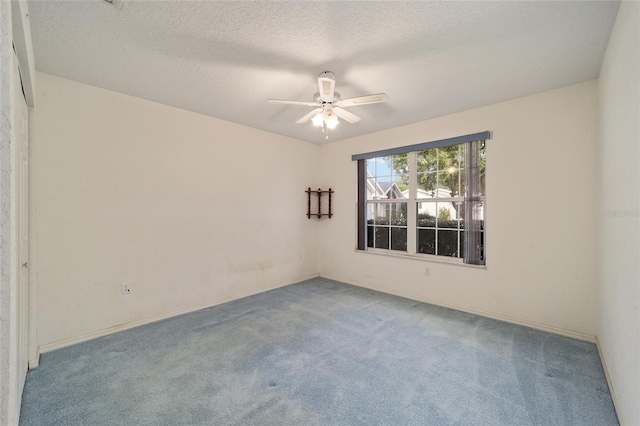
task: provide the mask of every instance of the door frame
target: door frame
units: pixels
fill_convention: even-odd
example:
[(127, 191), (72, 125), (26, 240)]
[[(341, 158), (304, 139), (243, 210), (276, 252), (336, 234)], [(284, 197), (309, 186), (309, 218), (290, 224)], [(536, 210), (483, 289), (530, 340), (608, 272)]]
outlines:
[[(35, 75), (29, 18), (28, 5), (25, 0), (0, 2), (0, 31), (3, 37), (0, 48), (0, 121), (0, 208), (4, 213), (0, 225), (0, 238), (4, 241), (0, 245), (0, 290), (2, 302), (0, 308), (0, 380), (7, 384), (2, 386), (0, 397), (0, 423), (14, 426), (18, 423), (22, 394), (17, 390), (22, 388), (26, 367), (19, 372), (16, 367), (19, 342), (24, 342), (25, 334), (29, 344), (35, 341), (34, 301), (35, 289), (32, 282), (28, 283), (27, 299), (28, 327), (22, 327), (18, 337), (17, 297), (19, 292), (17, 263), (18, 259), (18, 247), (16, 237), (17, 212), (15, 202), (15, 186), (17, 182), (15, 158), (15, 118), (18, 112), (15, 103), (14, 84), (21, 82), (21, 91), (25, 95), (27, 107), (26, 117), (30, 116), (35, 105), (34, 92), (34, 81)], [(20, 72), (15, 72), (14, 63), (20, 65)]]

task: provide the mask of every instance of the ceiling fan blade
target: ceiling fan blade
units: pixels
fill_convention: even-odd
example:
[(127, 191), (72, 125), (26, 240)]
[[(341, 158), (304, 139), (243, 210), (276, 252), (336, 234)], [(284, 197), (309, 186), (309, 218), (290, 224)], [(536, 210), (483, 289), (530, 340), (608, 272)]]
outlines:
[(378, 94), (374, 94), (351, 98), (343, 99), (337, 102), (336, 104), (341, 107), (348, 107), (362, 105), (384, 102), (388, 99), (388, 95), (384, 93), (380, 93)]
[(316, 108), (295, 122), (298, 124), (306, 122), (310, 120), (317, 114), (321, 112), (322, 112), (322, 108)]
[(315, 102), (293, 101), (289, 100), (268, 99), (267, 101), (268, 103), (285, 104), (295, 105), (308, 106), (316, 106), (319, 104)]
[(335, 87), (335, 80), (331, 78), (322, 75), (318, 78), (318, 82), (320, 98), (323, 101), (329, 102), (333, 101), (334, 97)]
[(358, 116), (342, 108), (338, 107), (334, 107), (333, 110), (336, 115), (341, 118), (350, 123), (355, 123), (361, 120), (361, 117)]

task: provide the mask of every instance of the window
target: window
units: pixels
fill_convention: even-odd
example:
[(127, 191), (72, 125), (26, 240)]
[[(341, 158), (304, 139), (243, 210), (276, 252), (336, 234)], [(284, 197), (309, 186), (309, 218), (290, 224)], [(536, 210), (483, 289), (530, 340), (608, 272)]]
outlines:
[(466, 136), (353, 156), (358, 162), (358, 249), (407, 253), (411, 255), (438, 256), (474, 264), (484, 264), (484, 222), (486, 158), (485, 141), (490, 136), (489, 131)]
[(407, 154), (402, 155), (379, 157), (366, 160), (367, 172), (367, 180), (366, 184), (367, 202), (366, 210), (367, 218), (367, 246), (369, 247), (403, 251), (407, 251), (407, 202), (402, 190), (408, 187), (408, 177), (406, 163)]

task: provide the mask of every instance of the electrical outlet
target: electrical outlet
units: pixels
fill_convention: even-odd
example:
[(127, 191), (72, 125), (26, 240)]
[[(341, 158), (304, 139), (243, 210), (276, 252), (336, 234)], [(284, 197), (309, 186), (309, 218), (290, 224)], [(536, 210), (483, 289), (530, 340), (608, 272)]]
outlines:
[(425, 268), (425, 274), (426, 276), (430, 276), (431, 275), (430, 268), (426, 267), (428, 268)]
[(131, 285), (126, 283), (123, 283), (121, 286), (121, 294), (123, 295), (130, 294), (131, 292)]

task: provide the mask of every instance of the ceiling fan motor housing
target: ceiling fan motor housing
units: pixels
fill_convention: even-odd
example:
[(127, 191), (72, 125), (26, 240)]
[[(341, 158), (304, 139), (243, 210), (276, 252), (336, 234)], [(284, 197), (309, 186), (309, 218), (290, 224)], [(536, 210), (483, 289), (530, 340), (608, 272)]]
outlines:
[(335, 75), (333, 72), (329, 71), (323, 71), (325, 72), (321, 72), (318, 77), (321, 78), (325, 78), (333, 80), (335, 80)]
[(334, 95), (332, 100), (330, 101), (323, 101), (321, 97), (319, 92), (316, 92), (313, 97), (314, 101), (318, 103), (321, 106), (330, 106), (337, 102), (341, 99), (339, 92), (334, 91)]

